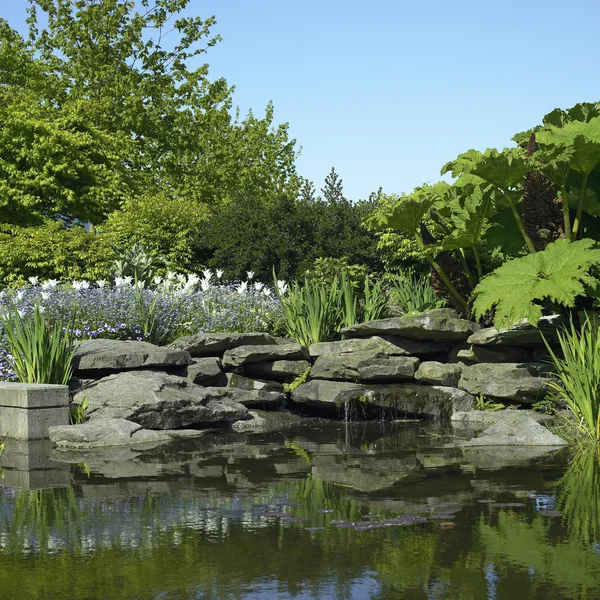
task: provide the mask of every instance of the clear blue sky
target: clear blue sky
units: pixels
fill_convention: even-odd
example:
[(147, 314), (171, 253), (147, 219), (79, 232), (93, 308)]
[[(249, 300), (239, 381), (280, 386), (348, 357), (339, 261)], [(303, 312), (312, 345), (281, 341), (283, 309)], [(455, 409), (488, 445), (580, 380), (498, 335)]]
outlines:
[[(419, 1), (359, 0), (191, 0), (187, 12), (203, 16), (215, 15), (223, 42), (205, 56), (213, 77), (222, 76), (236, 86), (234, 100), (245, 114), (250, 107), (259, 116), (270, 99), (274, 102), (277, 122), (289, 122), (291, 134), (303, 149), (297, 164), (299, 173), (314, 181), (318, 190), (332, 165), (342, 177), (347, 197), (359, 200), (381, 185), (386, 193), (409, 191), (418, 184), (437, 181), (442, 164), (469, 148), (506, 147), (513, 134), (539, 123), (543, 115), (556, 107), (567, 108), (581, 101), (600, 101), (600, 3), (596, 0), (423, 0)], [(0, 15), (23, 31), (26, 0), (0, 0)]]

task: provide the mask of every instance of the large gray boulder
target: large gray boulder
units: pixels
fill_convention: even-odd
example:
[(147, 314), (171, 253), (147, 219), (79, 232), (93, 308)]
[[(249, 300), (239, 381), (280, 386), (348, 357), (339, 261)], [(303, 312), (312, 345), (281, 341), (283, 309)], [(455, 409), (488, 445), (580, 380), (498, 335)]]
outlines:
[(549, 341), (554, 342), (557, 338), (557, 332), (565, 323), (564, 317), (557, 315), (543, 316), (535, 327), (525, 321), (514, 325), (508, 329), (497, 329), (493, 327), (482, 329), (474, 333), (467, 340), (469, 344), (486, 346), (491, 345), (504, 345), (538, 347), (544, 347), (542, 335)]
[(241, 346), (225, 351), (221, 362), (226, 369), (239, 367), (248, 364), (264, 362), (273, 362), (279, 360), (305, 360), (309, 358), (308, 351), (302, 345), (295, 343), (287, 343), (278, 345), (251, 345)]
[(201, 333), (180, 337), (167, 347), (174, 350), (183, 350), (189, 352), (193, 357), (220, 356), (227, 350), (241, 346), (252, 345), (273, 345), (279, 343), (276, 338), (267, 333), (259, 332), (253, 333)]
[(185, 378), (156, 371), (127, 371), (100, 379), (75, 396), (74, 401), (79, 404), (87, 394), (89, 405), (86, 413), (91, 421), (98, 419), (117, 418), (135, 422), (147, 429), (175, 429), (217, 423), (228, 423), (244, 418), (248, 410), (240, 404), (226, 397), (220, 397), (218, 388), (205, 388), (194, 384)]
[(527, 416), (516, 413), (508, 417), (489, 426), (477, 437), (467, 441), (460, 442), (461, 447), (490, 446), (566, 446), (567, 442)]
[(271, 380), (284, 383), (289, 383), (302, 374), (310, 367), (310, 363), (305, 360), (279, 360), (272, 362), (245, 364), (243, 369), (244, 373), (253, 377)]
[(188, 365), (192, 362), (190, 354), (186, 351), (169, 349), (157, 346), (148, 342), (140, 341), (127, 341), (104, 339), (93, 339), (83, 341), (77, 349), (73, 361), (74, 371), (116, 371), (153, 368), (162, 369), (171, 369)]
[(418, 382), (427, 384), (453, 387), (457, 387), (461, 375), (462, 367), (456, 364), (448, 364), (435, 361), (427, 361), (421, 363), (415, 374), (415, 378)]
[(318, 379), (324, 379), (354, 381), (393, 381), (411, 379), (419, 365), (419, 358), (404, 356), (392, 356), (380, 354), (376, 351), (363, 351), (344, 354), (327, 353), (318, 357), (311, 370), (311, 378)]
[(375, 352), (383, 355), (400, 356), (419, 355), (417, 356), (441, 354), (448, 352), (449, 348), (448, 344), (416, 340), (394, 336), (374, 336), (367, 338), (352, 338), (331, 342), (323, 342), (312, 344), (309, 348), (310, 357), (316, 358), (324, 354), (343, 354), (357, 352)]
[(511, 346), (507, 345), (487, 346), (473, 345), (468, 343), (464, 343), (456, 347), (451, 351), (448, 362), (453, 363), (460, 362), (469, 365), (481, 363), (514, 363), (531, 362), (533, 354), (531, 348)]
[(531, 403), (542, 397), (548, 389), (548, 378), (540, 376), (540, 368), (537, 364), (525, 363), (482, 363), (464, 367), (457, 387), (475, 395), (481, 395), (497, 398)]
[(174, 438), (164, 431), (152, 431), (144, 429), (139, 424), (123, 419), (106, 418), (92, 421), (78, 425), (57, 426), (49, 428), (49, 436), (51, 441), (60, 447), (70, 447), (91, 448), (109, 446), (117, 446), (135, 444), (141, 444), (170, 441)]
[(364, 385), (353, 383), (322, 380), (313, 380), (300, 386), (292, 393), (291, 400), (298, 405), (309, 410), (333, 414), (341, 414), (343, 409), (348, 414), (361, 416), (361, 411), (368, 416), (372, 413), (382, 413), (397, 417), (419, 417), (439, 419), (448, 418), (457, 411), (473, 410), (476, 398), (466, 392), (452, 387), (423, 385), (412, 383), (406, 383), (394, 385)]
[(196, 384), (204, 386), (210, 386), (216, 384), (220, 379), (223, 374), (223, 371), (220, 359), (217, 357), (200, 357), (192, 360), (191, 364), (183, 368), (179, 374)]
[(347, 338), (367, 337), (377, 335), (391, 335), (420, 340), (431, 340), (439, 342), (460, 342), (465, 340), (480, 328), (477, 324), (462, 318), (452, 309), (435, 309), (416, 314), (404, 315), (400, 317), (366, 322), (342, 329), (341, 333)]

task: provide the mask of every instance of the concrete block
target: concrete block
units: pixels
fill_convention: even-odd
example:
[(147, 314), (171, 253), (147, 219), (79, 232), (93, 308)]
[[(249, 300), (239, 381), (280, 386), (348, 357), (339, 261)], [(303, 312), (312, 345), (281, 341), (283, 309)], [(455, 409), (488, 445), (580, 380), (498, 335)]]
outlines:
[(7, 437), (27, 440), (48, 438), (48, 428), (57, 425), (67, 425), (69, 421), (69, 405), (68, 386), (44, 384), (0, 383), (0, 437)]

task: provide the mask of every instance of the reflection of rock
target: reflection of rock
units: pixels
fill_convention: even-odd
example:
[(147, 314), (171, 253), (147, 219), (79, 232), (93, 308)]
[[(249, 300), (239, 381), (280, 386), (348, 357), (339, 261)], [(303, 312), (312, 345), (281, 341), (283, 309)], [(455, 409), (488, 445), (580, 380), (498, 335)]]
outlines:
[(376, 380), (382, 381), (412, 379), (419, 364), (419, 358), (404, 356), (392, 356), (380, 354), (376, 351), (363, 351), (343, 354), (326, 353), (319, 356), (311, 369), (311, 377), (317, 379), (344, 380), (361, 380), (365, 381)]
[(96, 371), (118, 371), (130, 369), (151, 368), (159, 368), (166, 369), (184, 366), (190, 364), (191, 358), (188, 352), (159, 347), (147, 342), (130, 340), (126, 341), (105, 339), (98, 339), (84, 340), (77, 349), (73, 361), (74, 370), (87, 372)]
[(508, 417), (489, 426), (476, 438), (458, 443), (462, 447), (485, 446), (566, 446), (567, 442), (551, 432), (526, 415), (521, 415), (516, 412)]
[(155, 371), (129, 371), (105, 377), (75, 396), (75, 402), (80, 402), (86, 394), (90, 403), (86, 414), (91, 420), (109, 418), (119, 418), (135, 422), (148, 429), (174, 429), (212, 423), (232, 422), (245, 417), (248, 410), (238, 403), (226, 398), (222, 398), (211, 388), (204, 388), (196, 385), (184, 378)]
[(312, 477), (333, 483), (349, 486), (358, 491), (368, 492), (388, 488), (409, 476), (413, 473), (417, 464), (416, 457), (411, 455), (400, 458), (389, 458), (378, 456), (344, 455), (313, 455)]
[(481, 469), (497, 470), (505, 467), (523, 465), (528, 463), (533, 460), (542, 458), (558, 451), (556, 447), (546, 446), (482, 446), (478, 447), (465, 447), (461, 448), (463, 455), (461, 462), (463, 466), (470, 465), (476, 468)]
[(395, 318), (371, 321), (342, 329), (342, 334), (347, 338), (367, 337), (377, 335), (395, 335), (420, 340), (431, 340), (439, 342), (454, 341), (463, 341), (479, 329), (478, 325), (470, 321), (463, 319), (452, 309), (435, 309), (412, 315), (405, 315)]
[(535, 402), (537, 398), (547, 391), (548, 380), (540, 376), (540, 366), (529, 363), (518, 364), (514, 363), (481, 363), (463, 368), (458, 387), (472, 394), (488, 396), (502, 399), (517, 400), (524, 402)]
[(297, 426), (304, 424), (305, 420), (300, 416), (288, 413), (277, 411), (250, 410), (246, 418), (235, 422), (231, 427), (234, 431), (246, 433), (275, 431), (279, 431), (283, 429)]

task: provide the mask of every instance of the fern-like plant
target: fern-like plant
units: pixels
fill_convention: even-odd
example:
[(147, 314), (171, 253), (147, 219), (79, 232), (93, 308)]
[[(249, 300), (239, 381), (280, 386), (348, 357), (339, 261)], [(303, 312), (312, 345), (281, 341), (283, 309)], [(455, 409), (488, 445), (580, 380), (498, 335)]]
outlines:
[(585, 239), (570, 243), (567, 239), (559, 239), (549, 245), (542, 251), (508, 261), (489, 275), (480, 281), (474, 291), (473, 311), (476, 317), (480, 318), (489, 310), (495, 309), (495, 319), (494, 323), (496, 327), (508, 327), (524, 319), (535, 326), (542, 315), (544, 302), (558, 303), (566, 307), (573, 307), (577, 297), (586, 294), (586, 288), (596, 288), (598, 282), (589, 271), (600, 264), (600, 250), (592, 239)]

